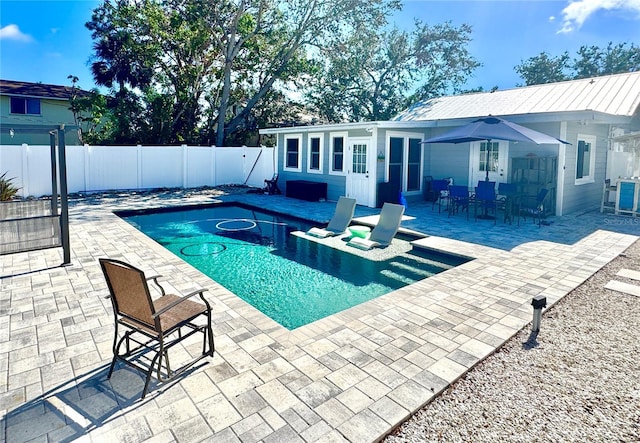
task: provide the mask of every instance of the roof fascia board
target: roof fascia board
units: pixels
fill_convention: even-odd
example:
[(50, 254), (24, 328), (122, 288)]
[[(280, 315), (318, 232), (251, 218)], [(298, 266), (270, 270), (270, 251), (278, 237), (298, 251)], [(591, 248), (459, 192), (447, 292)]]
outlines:
[(51, 100), (68, 101), (69, 99), (70, 98), (55, 97), (43, 95), (28, 95), (24, 94), (8, 93), (0, 93), (0, 95), (2, 95), (10, 97), (23, 98), (27, 98), (46, 99)]
[(259, 129), (259, 133), (267, 135), (272, 134), (285, 134), (305, 132), (334, 131), (345, 131), (351, 129), (366, 129), (370, 128), (385, 129), (423, 129), (427, 127), (433, 127), (438, 125), (438, 121), (424, 120), (426, 121), (386, 121), (364, 122), (335, 124), (298, 126), (277, 128), (267, 128)]
[[(280, 128), (268, 128), (259, 130), (259, 134), (280, 134), (303, 133), (323, 131), (343, 131), (351, 129), (365, 129), (373, 127), (380, 129), (419, 129), (460, 126), (482, 117), (466, 117), (449, 119), (433, 120), (391, 121), (364, 122), (322, 125), (299, 126)], [(631, 123), (632, 118), (628, 116), (619, 116), (592, 111), (574, 111), (570, 112), (559, 112), (511, 115), (496, 115), (496, 117), (504, 118), (515, 123), (556, 123), (562, 121), (592, 121), (597, 123), (616, 124), (627, 124)]]

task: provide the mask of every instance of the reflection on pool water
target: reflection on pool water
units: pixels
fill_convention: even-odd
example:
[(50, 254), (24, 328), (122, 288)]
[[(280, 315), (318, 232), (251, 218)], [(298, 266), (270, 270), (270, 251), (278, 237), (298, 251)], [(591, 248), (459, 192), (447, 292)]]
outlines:
[(217, 205), (199, 208), (135, 213), (120, 213), (123, 218), (154, 240), (288, 329), (294, 329), (390, 292), (465, 262), (463, 258), (423, 252), (415, 250), (384, 261), (372, 261), (292, 235), (292, 231), (306, 231), (313, 225), (306, 221), (261, 211), (245, 206)]

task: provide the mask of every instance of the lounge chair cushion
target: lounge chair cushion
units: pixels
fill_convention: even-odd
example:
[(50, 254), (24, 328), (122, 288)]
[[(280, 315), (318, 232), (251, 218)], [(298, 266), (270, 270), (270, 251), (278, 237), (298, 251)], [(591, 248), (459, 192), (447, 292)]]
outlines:
[(378, 242), (363, 238), (359, 237), (352, 237), (347, 244), (347, 245), (355, 247), (359, 249), (365, 250), (369, 250), (373, 248), (382, 246), (382, 244)]
[(315, 227), (313, 227), (307, 231), (307, 234), (316, 237), (321, 238), (325, 238), (337, 235), (338, 233), (321, 228)]

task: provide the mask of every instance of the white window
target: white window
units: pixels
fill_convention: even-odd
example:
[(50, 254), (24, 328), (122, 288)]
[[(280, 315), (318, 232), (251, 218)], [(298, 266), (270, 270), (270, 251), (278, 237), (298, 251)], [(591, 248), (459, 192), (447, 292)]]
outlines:
[(345, 165), (347, 142), (347, 133), (330, 133), (330, 168), (329, 173), (333, 175), (346, 175)]
[(285, 135), (284, 140), (285, 157), (284, 166), (284, 170), (299, 172), (301, 172), (301, 157), (302, 135)]
[(323, 134), (308, 134), (307, 159), (307, 172), (312, 173), (323, 173), (324, 142), (324, 138)]
[(578, 135), (576, 159), (576, 165), (575, 184), (592, 183), (595, 181), (594, 173), (595, 165), (596, 137), (592, 135)]

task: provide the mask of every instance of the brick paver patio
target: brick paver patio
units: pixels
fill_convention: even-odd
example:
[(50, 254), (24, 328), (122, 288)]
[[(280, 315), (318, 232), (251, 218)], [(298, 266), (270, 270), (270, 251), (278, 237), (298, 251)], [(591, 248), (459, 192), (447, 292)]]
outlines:
[[(402, 227), (429, 235), (416, 244), (474, 257), (473, 261), (309, 325), (288, 331), (115, 216), (112, 209), (181, 205), (216, 201), (211, 193), (167, 192), (77, 199), (71, 209), (72, 266), (60, 267), (62, 252), (56, 249), (1, 256), (0, 264), (0, 440), (10, 442), (45, 441), (259, 442), (376, 442), (529, 323), (532, 317), (531, 298), (543, 293), (551, 306), (633, 243), (639, 230), (638, 219), (593, 213), (550, 219), (550, 226), (537, 227), (529, 221), (518, 225), (469, 220), (459, 215), (450, 218), (425, 203), (410, 203), (406, 213), (416, 218), (402, 223)], [(111, 356), (113, 320), (105, 283), (97, 261), (100, 256), (122, 259), (149, 272), (163, 274), (176, 289), (184, 292), (196, 286), (206, 287), (214, 310), (215, 357), (172, 385), (153, 385), (145, 401), (138, 400), (143, 384), (140, 374), (120, 366), (110, 381), (105, 378)], [(245, 194), (221, 196), (320, 221), (328, 221), (335, 203), (310, 203), (277, 196)], [(370, 216), (378, 210), (358, 207), (356, 217)]]

